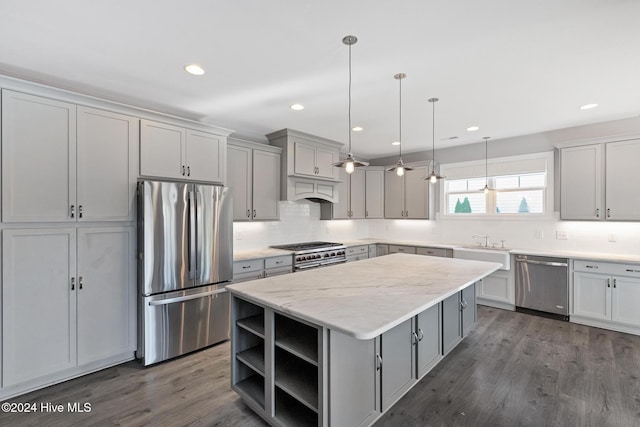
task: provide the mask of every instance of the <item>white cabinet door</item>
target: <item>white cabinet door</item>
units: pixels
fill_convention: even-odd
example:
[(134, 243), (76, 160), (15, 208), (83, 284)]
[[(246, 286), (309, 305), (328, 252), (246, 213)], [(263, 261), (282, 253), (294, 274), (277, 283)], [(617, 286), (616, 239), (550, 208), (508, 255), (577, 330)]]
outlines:
[(404, 214), (405, 210), (404, 199), (404, 177), (400, 177), (396, 175), (395, 171), (393, 172), (385, 172), (384, 187), (384, 218), (405, 218)]
[(183, 178), (186, 168), (182, 157), (184, 142), (186, 137), (184, 128), (179, 127), (147, 120), (141, 120), (140, 125), (140, 174), (147, 176), (173, 178)]
[(221, 137), (213, 134), (187, 129), (186, 132), (186, 143), (185, 154), (186, 178), (192, 180), (220, 183), (224, 181), (225, 148), (224, 139)]
[(582, 316), (602, 320), (611, 320), (611, 280), (610, 276), (592, 274), (588, 273), (574, 272), (573, 295), (573, 315)]
[(78, 339), (77, 346), (78, 364), (82, 365), (120, 354), (135, 351), (135, 324), (136, 302), (134, 238), (135, 234), (133, 227), (110, 227), (97, 229), (79, 229), (78, 234), (77, 332)]
[(384, 179), (385, 175), (383, 170), (366, 170), (366, 181), (365, 198), (366, 210), (365, 214), (367, 218), (384, 218), (384, 202), (385, 198), (384, 185)]
[(258, 220), (279, 220), (280, 178), (281, 174), (280, 165), (280, 154), (257, 150), (253, 150), (253, 219)]
[(602, 144), (591, 145), (567, 148), (561, 150), (561, 219), (592, 220), (604, 219), (605, 213), (602, 205), (603, 201), (602, 187), (603, 175)]
[(316, 146), (297, 141), (294, 141), (294, 174), (317, 176), (316, 161)]
[(376, 359), (377, 347), (377, 339), (365, 340), (359, 340), (332, 330), (330, 334), (329, 357), (330, 362), (329, 373), (330, 420), (329, 425), (348, 426), (369, 426), (380, 412), (379, 379), (379, 366)]
[(429, 182), (425, 179), (427, 171), (425, 167), (417, 167), (412, 171), (405, 172), (405, 189), (404, 193), (405, 199), (405, 217), (413, 219), (428, 219), (429, 215), (428, 206), (428, 200)]
[(139, 131), (139, 119), (114, 113), (83, 107), (77, 107), (77, 220), (94, 221), (134, 221), (135, 188), (134, 151), (138, 145)]
[(416, 369), (417, 378), (419, 379), (429, 371), (440, 359), (441, 353), (440, 303), (418, 314), (416, 318), (416, 324), (414, 340), (417, 339), (416, 350), (417, 355), (416, 360), (417, 364)]
[(381, 337), (381, 346), (382, 368), (381, 383), (382, 411), (388, 410), (412, 385), (416, 381), (413, 370), (414, 362), (412, 319), (409, 319), (388, 331), (383, 333)]
[(76, 221), (71, 216), (71, 205), (75, 204), (76, 194), (76, 109), (75, 105), (44, 98), (3, 90), (2, 95), (2, 222), (21, 222)]
[(250, 221), (252, 217), (252, 191), (251, 187), (252, 179), (252, 152), (254, 151), (249, 148), (241, 147), (229, 144), (227, 152), (228, 165), (227, 184), (231, 189), (233, 197), (233, 221)]
[(334, 179), (337, 177), (337, 168), (331, 165), (338, 161), (338, 157), (339, 153), (335, 150), (327, 149), (320, 147), (316, 147), (316, 152), (315, 159), (317, 170), (316, 176), (323, 178)]
[(361, 169), (356, 169), (350, 176), (350, 186), (349, 191), (351, 210), (351, 219), (365, 219), (365, 171)]
[(617, 277), (613, 277), (613, 284), (611, 320), (618, 322), (624, 323), (629, 325), (640, 326), (640, 311), (637, 304), (640, 302), (640, 279)]
[(7, 387), (76, 366), (76, 301), (77, 283), (72, 284), (76, 269), (76, 229), (61, 229), (50, 230), (30, 229), (3, 230), (3, 256), (2, 333), (2, 386)]
[(640, 158), (640, 139), (610, 143), (606, 144), (606, 192), (606, 218), (613, 220), (640, 220), (640, 195), (638, 189), (638, 183), (640, 183), (640, 168), (637, 163)]

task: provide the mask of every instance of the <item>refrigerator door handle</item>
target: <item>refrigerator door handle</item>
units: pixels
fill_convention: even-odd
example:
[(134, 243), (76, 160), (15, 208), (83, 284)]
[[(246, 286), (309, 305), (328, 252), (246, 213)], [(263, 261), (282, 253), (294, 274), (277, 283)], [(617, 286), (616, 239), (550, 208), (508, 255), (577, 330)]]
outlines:
[(195, 198), (196, 196), (195, 192), (189, 189), (188, 198), (189, 220), (189, 248), (188, 253), (189, 257), (188, 261), (189, 265), (189, 279), (195, 279), (196, 275), (196, 204), (197, 202)]
[(217, 294), (221, 294), (227, 292), (227, 288), (222, 288), (224, 289), (219, 289), (207, 292), (198, 293), (193, 295), (171, 298), (154, 301), (149, 301), (148, 304), (150, 306), (158, 306), (187, 301), (205, 297)]

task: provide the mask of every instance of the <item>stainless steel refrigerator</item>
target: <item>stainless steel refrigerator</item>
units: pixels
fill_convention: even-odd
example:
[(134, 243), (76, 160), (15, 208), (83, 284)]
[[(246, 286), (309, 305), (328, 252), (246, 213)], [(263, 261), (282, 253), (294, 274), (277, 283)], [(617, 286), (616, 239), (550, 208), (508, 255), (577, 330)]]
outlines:
[(171, 358), (229, 339), (229, 298), (226, 288), (227, 282), (231, 280), (233, 271), (232, 230), (233, 223), (231, 193), (227, 187), (179, 182), (141, 181), (138, 185), (138, 240), (139, 330), (137, 356), (145, 366)]

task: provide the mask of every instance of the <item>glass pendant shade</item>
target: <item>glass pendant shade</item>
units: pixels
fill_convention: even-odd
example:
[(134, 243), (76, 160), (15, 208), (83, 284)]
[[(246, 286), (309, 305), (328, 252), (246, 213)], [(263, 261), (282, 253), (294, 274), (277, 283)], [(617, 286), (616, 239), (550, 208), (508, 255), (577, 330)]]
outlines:
[(343, 43), (349, 47), (349, 73), (348, 96), (348, 136), (349, 134), (348, 143), (349, 152), (346, 159), (332, 164), (332, 166), (342, 168), (344, 167), (347, 174), (352, 174), (355, 170), (356, 167), (368, 166), (369, 163), (354, 159), (351, 149), (351, 134), (352, 130), (351, 121), (351, 46), (357, 42), (358, 38), (352, 35), (347, 35), (342, 40)]

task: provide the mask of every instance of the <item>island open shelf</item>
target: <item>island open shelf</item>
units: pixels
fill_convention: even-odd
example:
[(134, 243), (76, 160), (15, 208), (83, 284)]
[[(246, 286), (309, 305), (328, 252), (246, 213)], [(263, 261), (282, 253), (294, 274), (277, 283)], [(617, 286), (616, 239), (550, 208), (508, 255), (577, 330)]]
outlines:
[(476, 321), (476, 283), (499, 268), (500, 264), (402, 254), (398, 254), (351, 263), (228, 286), (232, 298), (232, 387), (254, 411), (274, 426), (369, 426), (384, 413), (452, 350), (472, 328)]

